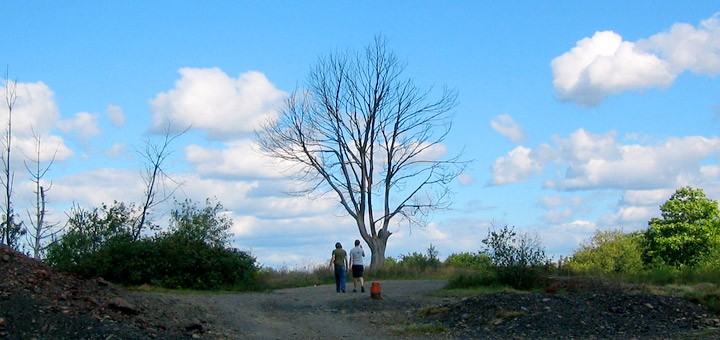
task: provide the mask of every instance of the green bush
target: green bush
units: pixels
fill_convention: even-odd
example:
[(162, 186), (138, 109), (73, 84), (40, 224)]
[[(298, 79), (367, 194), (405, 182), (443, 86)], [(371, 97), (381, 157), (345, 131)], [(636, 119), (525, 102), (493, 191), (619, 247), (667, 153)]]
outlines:
[(448, 288), (455, 289), (459, 289), (476, 288), (480, 287), (500, 285), (500, 283), (496, 271), (489, 267), (464, 267), (459, 269), (458, 269), (452, 274), (448, 280)]
[(117, 237), (104, 244), (102, 248), (95, 253), (91, 254), (89, 258), (95, 266), (95, 271), (92, 275), (102, 277), (112, 282), (129, 285), (137, 285), (145, 283), (149, 283), (155, 273), (155, 264), (158, 259), (156, 251), (156, 246), (151, 239), (142, 239), (137, 241), (133, 241), (129, 234), (125, 237)]
[(488, 255), (484, 253), (476, 253), (464, 252), (462, 253), (452, 254), (444, 261), (445, 265), (452, 267), (465, 268), (463, 267), (479, 268), (488, 267), (492, 265), (492, 261)]
[(501, 283), (517, 289), (528, 289), (545, 284), (542, 278), (545, 268), (546, 256), (537, 235), (531, 236), (526, 233), (519, 235), (511, 228), (505, 226), (498, 230), (492, 228), (488, 231), (488, 235), (482, 242), (486, 245), (485, 252), (491, 259), (496, 268), (498, 278)]
[(61, 270), (73, 272), (85, 277), (97, 276), (98, 265), (96, 256), (106, 244), (119, 242), (123, 243), (132, 238), (130, 234), (133, 208), (117, 201), (110, 207), (104, 204), (100, 208), (86, 209), (75, 205), (71, 210), (68, 220), (68, 230), (59, 241), (53, 243), (48, 247), (47, 262)]
[(439, 259), (429, 257), (424, 254), (416, 252), (410, 253), (412, 254), (401, 255), (401, 259), (399, 265), (407, 269), (412, 269), (417, 271), (422, 272), (428, 269), (436, 269), (440, 266), (441, 262)]
[(168, 288), (184, 288), (204, 290), (252, 288), (254, 276), (258, 269), (254, 258), (249, 253), (230, 248), (213, 246), (201, 241), (187, 239), (175, 234), (170, 234), (155, 240), (159, 259), (165, 259), (155, 264), (152, 283)]
[(435, 247), (431, 244), (425, 253), (415, 252), (401, 255), (399, 260), (389, 257), (386, 258), (382, 270), (376, 270), (371, 267), (367, 274), (377, 279), (411, 279), (443, 278), (448, 276), (444, 271), (443, 263), (439, 258), (439, 253)]
[(623, 233), (621, 230), (602, 231), (598, 230), (591, 240), (581, 246), (580, 249), (576, 250), (566, 265), (572, 270), (577, 273), (596, 275), (609, 275), (633, 273), (639, 272), (643, 270), (643, 263), (642, 256), (643, 252), (642, 241), (642, 236), (636, 233), (630, 234)]
[(112, 282), (129, 285), (152, 284), (168, 288), (211, 289), (250, 289), (256, 287), (255, 280), (258, 269), (255, 258), (248, 253), (227, 247), (228, 231), (232, 223), (222, 212), (222, 205), (211, 200), (206, 200), (206, 206), (201, 208), (189, 200), (177, 204), (171, 215), (171, 226), (168, 231), (155, 236), (134, 240), (128, 226), (132, 221), (132, 210), (117, 202), (109, 209), (105, 206), (92, 210), (76, 209), (70, 217), (70, 230), (48, 249), (48, 262), (60, 270), (73, 272), (86, 277), (102, 277)]

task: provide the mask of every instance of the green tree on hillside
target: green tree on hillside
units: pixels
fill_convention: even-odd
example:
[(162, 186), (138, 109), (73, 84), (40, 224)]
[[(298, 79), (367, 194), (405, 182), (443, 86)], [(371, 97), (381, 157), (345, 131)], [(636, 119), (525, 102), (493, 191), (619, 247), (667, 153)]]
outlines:
[(624, 233), (620, 230), (612, 230), (604, 231), (598, 230), (592, 238), (581, 246), (573, 255), (568, 264), (570, 268), (576, 271), (598, 274), (605, 274), (638, 272), (643, 269), (643, 265), (642, 256), (643, 252), (642, 243), (642, 235), (635, 233)]
[(649, 222), (649, 228), (645, 234), (646, 247), (645, 262), (659, 262), (678, 267), (685, 265), (693, 266), (703, 260), (718, 243), (718, 232), (720, 225), (720, 212), (717, 201), (712, 200), (707, 198), (702, 190), (688, 187), (684, 187), (676, 190), (669, 200), (660, 206), (662, 218), (652, 218)]

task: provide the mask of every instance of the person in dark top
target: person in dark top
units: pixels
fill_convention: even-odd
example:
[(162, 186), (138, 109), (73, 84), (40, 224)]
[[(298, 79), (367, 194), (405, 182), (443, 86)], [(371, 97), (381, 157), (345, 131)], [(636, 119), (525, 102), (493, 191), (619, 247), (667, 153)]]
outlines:
[(336, 291), (339, 292), (345, 293), (346, 285), (346, 273), (348, 265), (348, 260), (346, 251), (342, 249), (342, 246), (340, 242), (337, 242), (333, 251), (330, 263), (330, 270), (334, 270), (336, 287)]

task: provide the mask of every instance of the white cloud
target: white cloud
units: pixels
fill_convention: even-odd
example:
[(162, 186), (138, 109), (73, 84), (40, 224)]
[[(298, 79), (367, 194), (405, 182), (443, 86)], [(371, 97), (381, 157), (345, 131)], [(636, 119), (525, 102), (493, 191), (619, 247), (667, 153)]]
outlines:
[(471, 184), (475, 183), (475, 178), (471, 175), (467, 173), (461, 173), (457, 178), (458, 181), (461, 185), (466, 186), (473, 185)]
[(123, 110), (121, 106), (111, 104), (106, 108), (106, 113), (112, 124), (117, 127), (121, 127), (125, 124), (126, 120), (125, 115)]
[(690, 24), (682, 23), (674, 24), (669, 31), (654, 35), (646, 40), (639, 41), (637, 44), (650, 51), (657, 52), (665, 58), (675, 72), (678, 73), (689, 70), (697, 74), (715, 75), (720, 73), (720, 13), (717, 13), (710, 18), (702, 21), (697, 29)]
[(563, 196), (556, 195), (552, 196), (544, 196), (540, 198), (538, 205), (546, 210), (541, 219), (547, 223), (553, 224), (566, 223), (570, 221), (577, 215), (587, 213), (589, 209), (587, 206), (589, 199), (581, 196)]
[(593, 134), (581, 128), (574, 132), (567, 138), (563, 138), (556, 136), (552, 138), (557, 146), (561, 157), (573, 163), (580, 162), (586, 162), (596, 158), (615, 159), (619, 158), (621, 155), (617, 145), (616, 134), (613, 130), (602, 134)]
[[(17, 83), (16, 98), (13, 117), (13, 136), (20, 137), (32, 137), (34, 132), (41, 135), (47, 135), (52, 129), (60, 118), (60, 113), (54, 99), (54, 93), (47, 85), (41, 82), (35, 83)], [(0, 87), (0, 91), (5, 92), (5, 87)], [(3, 119), (3, 126), (5, 122)]]
[(161, 132), (169, 122), (181, 126), (191, 125), (195, 128), (205, 131), (210, 138), (222, 140), (241, 136), (252, 132), (264, 121), (276, 116), (278, 107), (286, 93), (279, 90), (260, 72), (247, 72), (234, 79), (217, 68), (198, 69), (194, 68), (183, 68), (179, 70), (181, 78), (175, 82), (175, 88), (160, 94), (150, 101), (154, 114), (152, 130)]
[(677, 75), (688, 70), (697, 74), (708, 75), (716, 75), (720, 73), (720, 12), (702, 21), (698, 27), (685, 23), (676, 23), (669, 30), (635, 42), (623, 41), (620, 35), (611, 31), (596, 32), (593, 37), (581, 39), (573, 49), (552, 60), (553, 84), (560, 99), (574, 101), (582, 105), (592, 106), (600, 103), (606, 96), (630, 90), (639, 90), (656, 87), (667, 87), (676, 79)]
[[(56, 126), (61, 117), (54, 99), (54, 93), (47, 85), (41, 82), (36, 83), (17, 83), (16, 93), (17, 97), (13, 109), (13, 144), (20, 150), (11, 154), (18, 171), (26, 172), (22, 163), (28, 159), (36, 160), (39, 150), (41, 163), (52, 161), (63, 161), (73, 156), (74, 152), (66, 146), (63, 137), (51, 134), (52, 129)], [(0, 86), (0, 93), (5, 93), (5, 88)], [(38, 139), (40, 144), (38, 149)]]
[(99, 135), (101, 131), (98, 125), (99, 120), (97, 114), (85, 112), (79, 112), (71, 119), (63, 120), (58, 123), (58, 127), (64, 132), (77, 134), (81, 139), (86, 141), (91, 137)]
[(281, 170), (287, 167), (280, 166), (277, 160), (267, 158), (255, 149), (256, 146), (254, 141), (249, 139), (242, 139), (225, 143), (223, 149), (216, 149), (205, 147), (198, 145), (190, 145), (185, 148), (187, 161), (194, 165), (198, 173), (205, 176), (229, 178), (279, 178), (283, 177)]
[[(560, 153), (566, 157), (560, 161), (567, 164), (566, 177), (548, 181), (544, 184), (549, 188), (574, 189), (614, 188), (621, 189), (650, 189), (676, 187), (696, 182), (702, 177), (699, 171), (700, 162), (712, 156), (720, 154), (720, 139), (695, 136), (669, 139), (656, 145), (641, 145), (637, 144), (621, 145), (613, 140), (606, 140), (607, 135), (599, 136), (581, 133), (585, 137), (590, 137), (590, 144), (581, 144), (589, 141), (584, 138), (578, 143), (572, 138), (558, 143), (562, 149)], [(591, 147), (594, 138), (598, 141), (599, 148)], [(595, 154), (587, 153), (586, 150), (597, 150)], [(582, 145), (591, 145), (588, 149)]]
[(658, 217), (658, 210), (657, 208), (642, 206), (620, 206), (614, 214), (602, 217), (598, 222), (608, 227), (621, 228), (628, 231), (641, 229), (647, 226), (647, 222), (653, 217)]
[(492, 183), (497, 185), (514, 183), (526, 180), (534, 173), (542, 170), (551, 163), (560, 168), (555, 177), (544, 181), (544, 187), (565, 190), (609, 189), (638, 190), (673, 188), (688, 185), (699, 186), (703, 183), (715, 181), (720, 173), (718, 167), (700, 165), (703, 161), (720, 155), (720, 137), (709, 138), (700, 136), (674, 137), (655, 144), (622, 144), (617, 141), (616, 134), (612, 131), (602, 134), (593, 134), (583, 129), (578, 129), (567, 138), (553, 137), (554, 145), (541, 145), (535, 150), (520, 146), (512, 150), (507, 156), (499, 157), (492, 166), (493, 174)]
[[(205, 198), (214, 197), (222, 204), (233, 221), (231, 232), (236, 234), (232, 245), (244, 250), (250, 248), (263, 265), (275, 266), (293, 262), (299, 248), (307, 247), (307, 251), (298, 260), (317, 258), (330, 254), (332, 244), (338, 240), (348, 244), (357, 237), (357, 232), (350, 218), (338, 211), (336, 200), (329, 198), (311, 200), (306, 197), (287, 196), (273, 189), (262, 189), (269, 183), (271, 187), (275, 181), (267, 182), (209, 179), (187, 174), (174, 174), (172, 178), (183, 184), (181, 190), (175, 192), (176, 198), (182, 200), (186, 197), (202, 204)], [(74, 202), (87, 207), (98, 207), (102, 203), (111, 203), (115, 200), (127, 203), (140, 201), (144, 186), (137, 169), (124, 170), (103, 168), (55, 179), (50, 194), (55, 207), (67, 207)], [(153, 219), (167, 218), (172, 199), (153, 211)], [(328, 244), (328, 249), (318, 248), (316, 244)]]
[(595, 32), (594, 37), (581, 39), (572, 50), (554, 59), (551, 63), (554, 78), (553, 84), (560, 99), (575, 101), (582, 105), (593, 106), (599, 104), (605, 96), (629, 90), (642, 89), (652, 87), (666, 87), (674, 80), (675, 76), (670, 70), (669, 65), (655, 55), (644, 52), (636, 47), (634, 43), (622, 41), (621, 36), (611, 31)]
[(49, 165), (49, 162), (60, 161), (66, 160), (73, 156), (74, 152), (65, 145), (62, 137), (51, 135), (46, 137), (38, 135), (37, 138), (23, 137), (14, 138), (13, 142), (20, 152), (12, 156), (12, 158), (18, 157), (21, 162), (28, 162), (29, 165), (38, 160), (38, 153), (41, 167)]
[(492, 182), (493, 185), (499, 185), (519, 182), (528, 179), (534, 173), (542, 169), (542, 164), (531, 155), (532, 150), (523, 146), (519, 146), (509, 152), (507, 156), (498, 158), (492, 166), (493, 177)]
[(705, 181), (714, 181), (720, 178), (720, 166), (716, 165), (708, 165), (706, 166), (702, 166), (699, 171), (701, 175)]
[(427, 227), (421, 228), (398, 227), (393, 233), (392, 237), (388, 240), (387, 255), (397, 258), (402, 255), (414, 252), (425, 252), (430, 245), (432, 244), (440, 254), (442, 260), (453, 253), (466, 252), (477, 252), (483, 247), (482, 240), (487, 236), (487, 232), (493, 221), (476, 218), (468, 218), (460, 219), (454, 218), (449, 220), (434, 222), (429, 223)]
[(668, 199), (673, 193), (675, 189), (655, 189), (653, 190), (628, 190), (624, 192), (622, 199), (621, 204), (629, 205), (650, 206), (658, 206)]
[(237, 216), (246, 215), (251, 215), (264, 219), (283, 219), (296, 218), (305, 216), (322, 215), (338, 212), (337, 200), (331, 195), (315, 199), (287, 195), (282, 191), (289, 190), (293, 183), (280, 181), (251, 181), (218, 179), (198, 177), (197, 175), (175, 175), (174, 179), (183, 184), (182, 191), (187, 196), (197, 200), (209, 197), (215, 197), (228, 209), (234, 212)]
[(547, 255), (554, 257), (559, 254), (567, 254), (567, 249), (575, 249), (584, 241), (588, 239), (594, 234), (597, 229), (596, 224), (590, 221), (582, 220), (575, 220), (565, 223), (552, 225), (545, 228), (540, 228), (537, 232), (541, 239), (542, 243), (545, 247)]
[(493, 118), (491, 121), (491, 126), (495, 131), (508, 138), (514, 142), (519, 142), (524, 140), (525, 136), (521, 126), (508, 114), (503, 114)]
[(128, 154), (127, 149), (128, 145), (124, 143), (114, 143), (109, 150), (105, 152), (105, 155), (109, 157), (114, 158), (120, 157)]
[[(68, 204), (72, 202), (77, 202), (82, 205), (97, 207), (102, 203), (111, 203), (115, 200), (123, 202), (135, 202), (140, 199), (143, 191), (143, 184), (140, 176), (138, 170), (126, 170), (105, 168), (101, 168), (91, 171), (78, 173), (54, 180), (51, 195), (54, 202), (60, 204)], [(102, 191), (97, 189), (102, 187)]]
[(618, 203), (615, 213), (600, 218), (597, 224), (611, 228), (621, 228), (626, 231), (638, 230), (647, 227), (647, 222), (653, 217), (659, 216), (659, 206), (665, 202), (674, 192), (675, 188), (669, 188), (665, 189), (637, 190), (626, 190), (623, 194), (622, 198)]
[(252, 217), (234, 217), (235, 224), (232, 230), (235, 234), (234, 245), (240, 249), (250, 249), (261, 264), (277, 268), (286, 267), (295, 268), (299, 267), (313, 269), (319, 262), (326, 266), (335, 243), (340, 241), (347, 250), (351, 245), (353, 240), (357, 238), (357, 230), (349, 218), (340, 219), (325, 215), (292, 219), (256, 219)]

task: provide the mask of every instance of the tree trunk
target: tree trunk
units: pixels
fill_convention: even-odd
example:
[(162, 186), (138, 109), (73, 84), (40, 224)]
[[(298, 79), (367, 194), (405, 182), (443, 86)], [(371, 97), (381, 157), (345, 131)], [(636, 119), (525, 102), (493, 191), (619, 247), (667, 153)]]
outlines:
[(379, 270), (384, 267), (385, 259), (385, 252), (389, 233), (385, 233), (381, 232), (377, 237), (372, 237), (370, 240), (369, 245), (371, 252), (371, 259), (370, 270)]

